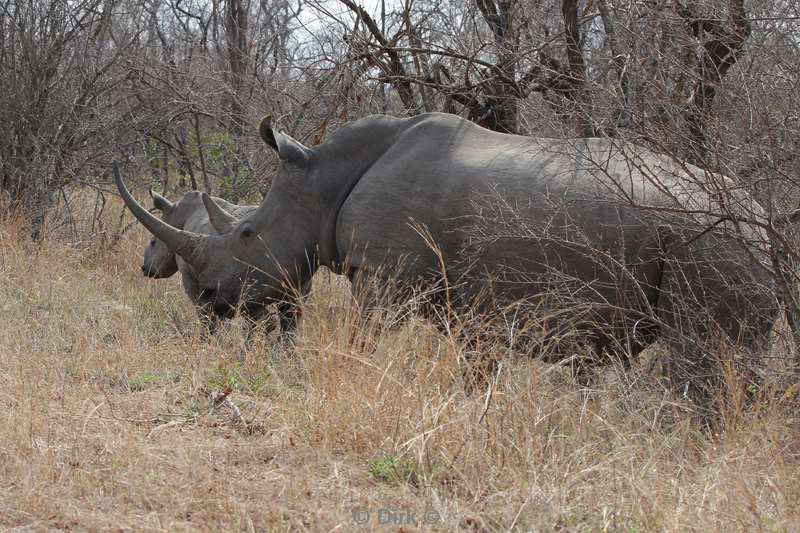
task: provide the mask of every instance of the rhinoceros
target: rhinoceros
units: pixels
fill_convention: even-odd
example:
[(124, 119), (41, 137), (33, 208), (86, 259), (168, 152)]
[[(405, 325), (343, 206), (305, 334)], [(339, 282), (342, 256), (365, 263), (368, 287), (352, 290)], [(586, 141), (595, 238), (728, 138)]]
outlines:
[(506, 310), (551, 308), (571, 311), (553, 313), (555, 321), (573, 327), (576, 312), (585, 337), (600, 353), (621, 348), (635, 355), (659, 335), (676, 349), (696, 356), (698, 346), (720, 334), (753, 348), (762, 348), (778, 311), (767, 254), (769, 219), (753, 198), (727, 178), (621, 140), (594, 138), (557, 140), (496, 133), (454, 115), (432, 113), (406, 118), (372, 115), (342, 127), (324, 143), (311, 148), (273, 129), (268, 116), (260, 124), (260, 136), (279, 156), (280, 164), (271, 188), (260, 207), (234, 224), (211, 197), (202, 196), (218, 235), (203, 235), (171, 226), (154, 217), (136, 203), (117, 174), (117, 185), (128, 207), (143, 224), (194, 267), (201, 287), (200, 299), (222, 315), (237, 305), (251, 310), (272, 302), (283, 302), (323, 264), (357, 282), (367, 276), (392, 276), (398, 288), (421, 287), (454, 308), (479, 308), (496, 316)]
[[(142, 271), (145, 276), (157, 279), (168, 278), (180, 271), (184, 290), (192, 302), (198, 305), (198, 311), (203, 322), (212, 330), (216, 328), (216, 321), (208, 306), (200, 298), (201, 291), (193, 266), (174, 253), (163, 241), (153, 236), (145, 247), (142, 266)], [(154, 209), (161, 212), (163, 221), (173, 227), (205, 235), (218, 234), (211, 222), (199, 191), (188, 191), (177, 202), (173, 203), (150, 189)], [(211, 199), (222, 211), (222, 215), (231, 221), (248, 215), (256, 210), (257, 206), (233, 204), (221, 198), (213, 197)], [(282, 332), (291, 332), (295, 327), (300, 314), (297, 307), (284, 304), (279, 307), (280, 324)], [(307, 286), (302, 294), (309, 292)]]

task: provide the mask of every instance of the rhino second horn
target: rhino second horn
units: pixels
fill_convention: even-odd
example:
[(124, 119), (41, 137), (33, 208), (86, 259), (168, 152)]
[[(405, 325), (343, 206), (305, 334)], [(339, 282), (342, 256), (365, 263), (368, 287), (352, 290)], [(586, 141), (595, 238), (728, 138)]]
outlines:
[(137, 219), (156, 237), (162, 241), (172, 250), (183, 258), (191, 263), (195, 253), (206, 237), (195, 233), (175, 228), (154, 216), (140, 205), (132, 196), (122, 180), (116, 161), (113, 165), (114, 178), (118, 189), (126, 205)]
[(212, 225), (219, 234), (226, 234), (234, 228), (238, 222), (236, 218), (221, 208), (207, 193), (203, 192), (202, 195), (202, 200), (209, 216), (209, 219)]
[(149, 189), (149, 193), (153, 201), (154, 207), (159, 210), (163, 213), (166, 214), (173, 208), (173, 204), (167, 199), (156, 192), (151, 188)]

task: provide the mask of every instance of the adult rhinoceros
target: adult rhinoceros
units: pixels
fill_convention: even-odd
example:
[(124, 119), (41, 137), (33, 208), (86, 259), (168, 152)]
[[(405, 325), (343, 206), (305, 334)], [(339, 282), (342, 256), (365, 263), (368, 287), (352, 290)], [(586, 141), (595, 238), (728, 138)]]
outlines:
[[(142, 271), (145, 276), (157, 279), (168, 278), (180, 271), (183, 289), (192, 302), (196, 304), (202, 321), (212, 330), (217, 326), (207, 302), (200, 299), (201, 292), (196, 273), (193, 266), (185, 261), (154, 235), (145, 247), (142, 266)], [(215, 235), (219, 233), (209, 220), (209, 216), (202, 199), (202, 194), (198, 191), (188, 191), (175, 203), (150, 190), (154, 208), (161, 212), (163, 221), (173, 227), (204, 235)], [(233, 204), (221, 198), (212, 197), (212, 201), (222, 210), (223, 217), (230, 221), (241, 219), (255, 211), (257, 206)], [(293, 330), (299, 317), (297, 307), (284, 304), (278, 308), (281, 329), (285, 332)], [(302, 294), (307, 293), (307, 287)]]
[(268, 117), (260, 125), (261, 138), (279, 154), (280, 167), (267, 196), (259, 208), (237, 223), (226, 222), (224, 212), (208, 196), (203, 197), (219, 236), (205, 236), (175, 228), (150, 215), (134, 201), (119, 178), (116, 183), (129, 208), (146, 227), (195, 267), (202, 290), (201, 298), (223, 315), (233, 306), (258, 307), (269, 301), (283, 301), (322, 264), (357, 279), (363, 274), (384, 275), (388, 268), (401, 286), (438, 286), (446, 273), (447, 301), (456, 308), (480, 299), (483, 310), (502, 309), (509, 303), (530, 301), (576, 308), (587, 336), (600, 351), (621, 346), (634, 353), (653, 340), (656, 329), (679, 350), (692, 350), (688, 337), (702, 342), (719, 333), (754, 347), (763, 343), (778, 309), (766, 263), (767, 220), (758, 204), (729, 180), (638, 146), (609, 139), (554, 140), (495, 133), (453, 115), (430, 113), (402, 119), (372, 115), (342, 127), (326, 142), (311, 149), (272, 128)]

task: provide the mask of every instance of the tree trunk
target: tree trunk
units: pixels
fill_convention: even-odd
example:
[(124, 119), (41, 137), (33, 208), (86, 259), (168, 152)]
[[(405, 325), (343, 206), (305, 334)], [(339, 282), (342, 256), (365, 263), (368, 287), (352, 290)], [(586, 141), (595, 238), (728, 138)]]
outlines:
[(232, 130), (237, 135), (241, 135), (246, 119), (245, 110), (241, 98), (247, 70), (247, 25), (248, 21), (246, 7), (241, 0), (226, 0), (225, 26), (227, 39), (227, 50), (230, 69), (230, 81), (232, 89), (231, 100)]
[(577, 0), (562, 0), (562, 15), (565, 27), (565, 39), (568, 63), (567, 76), (568, 89), (566, 95), (574, 106), (573, 113), (577, 123), (578, 134), (587, 137), (595, 134), (591, 123), (588, 105), (588, 95), (585, 85), (585, 66), (581, 44), (579, 24), (579, 18)]
[(614, 25), (614, 21), (608, 5), (607, 0), (598, 0), (598, 8), (604, 28), (606, 42), (607, 42), (612, 55), (612, 63), (618, 82), (618, 98), (620, 102), (614, 121), (613, 129), (615, 132), (617, 128), (629, 126), (631, 113), (630, 106), (630, 85), (627, 67), (627, 58), (620, 48)]
[(511, 0), (476, 0), (477, 6), (492, 31), (497, 51), (497, 67), (502, 76), (497, 79), (491, 86), (491, 90), (487, 93), (483, 116), (479, 118), (478, 122), (492, 130), (509, 133), (516, 133), (518, 129), (518, 97), (516, 88), (512, 84), (516, 78), (517, 62), (517, 45), (514, 38), (513, 11), (515, 1)]
[[(725, 27), (724, 22), (716, 20), (706, 20), (695, 15), (690, 8), (678, 5), (678, 11), (683, 17), (693, 36), (702, 43), (701, 56), (698, 60), (698, 80), (693, 90), (686, 116), (690, 136), (689, 147), (689, 157), (693, 162), (701, 165), (708, 149), (706, 134), (707, 122), (717, 90), (728, 71), (736, 62), (741, 54), (744, 44), (751, 34), (751, 26), (746, 17), (743, 0), (729, 0), (730, 27)], [(711, 38), (705, 40), (707, 33)]]

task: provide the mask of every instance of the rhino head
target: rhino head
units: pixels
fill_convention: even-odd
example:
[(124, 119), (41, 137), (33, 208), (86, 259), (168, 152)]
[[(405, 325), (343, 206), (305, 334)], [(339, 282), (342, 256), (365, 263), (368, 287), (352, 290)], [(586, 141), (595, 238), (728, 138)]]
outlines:
[(330, 235), (328, 241), (333, 240), (333, 224), (326, 194), (330, 194), (330, 187), (318, 186), (321, 177), (316, 169), (314, 152), (289, 136), (273, 131), (269, 116), (262, 121), (259, 132), (263, 140), (278, 153), (280, 160), (279, 168), (267, 197), (257, 210), (239, 220), (225, 211), (207, 194), (203, 193), (202, 198), (211, 223), (219, 235), (204, 235), (178, 228), (154, 216), (136, 202), (124, 184), (115, 165), (114, 170), (116, 183), (123, 200), (134, 215), (155, 237), (192, 266), (197, 278), (200, 291), (198, 303), (209, 307), (217, 315), (230, 316), (237, 307), (251, 315), (257, 315), (269, 304), (293, 299), (299, 287), (309, 279), (319, 262), (319, 253), (330, 249), (320, 240), (323, 233)]
[[(167, 278), (175, 274), (178, 270), (178, 266), (175, 253), (161, 240), (153, 236), (145, 247), (142, 267), (142, 271), (145, 276), (156, 279)], [(153, 201), (153, 207), (162, 213), (162, 219), (169, 224), (173, 226), (180, 227), (181, 225), (177, 223), (177, 218), (180, 213), (175, 204), (173, 204), (168, 200), (151, 189), (150, 194)]]

